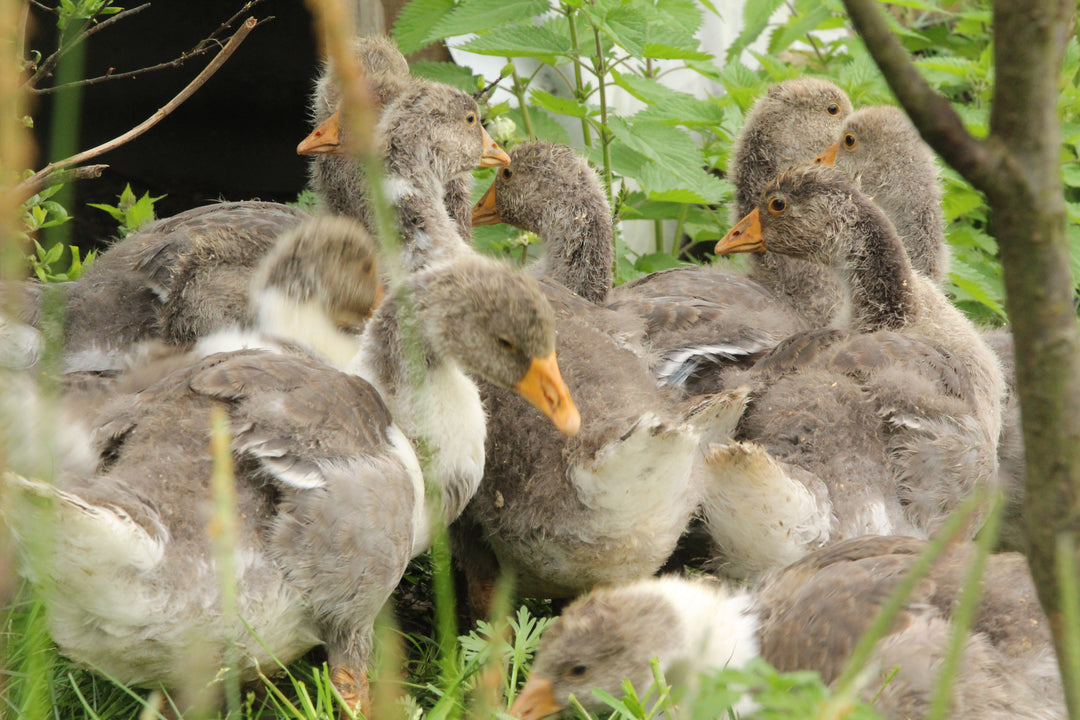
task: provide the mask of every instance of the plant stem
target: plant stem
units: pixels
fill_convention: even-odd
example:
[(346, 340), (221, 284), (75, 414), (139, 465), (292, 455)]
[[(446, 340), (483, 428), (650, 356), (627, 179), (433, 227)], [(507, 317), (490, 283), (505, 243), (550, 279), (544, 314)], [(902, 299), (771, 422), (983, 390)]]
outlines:
[(681, 207), (674, 235), (673, 242), (672, 254), (678, 259), (683, 252), (684, 246), (681, 240), (684, 230), (685, 221), (688, 213), (689, 205), (684, 203)]
[(602, 39), (599, 28), (594, 26), (594, 35), (597, 48), (596, 61), (594, 67), (594, 73), (597, 78), (601, 112), (600, 125), (600, 136), (603, 154), (603, 166), (606, 192), (609, 205), (614, 208), (614, 200), (612, 190), (613, 181), (612, 177), (610, 148), (611, 140), (611, 135), (608, 125), (608, 116), (605, 83), (607, 68), (605, 61)]
[[(566, 12), (568, 20), (571, 43), (571, 47), (573, 52), (573, 60), (576, 88), (576, 94), (579, 98), (584, 96), (584, 87), (581, 69), (581, 62), (579, 56), (580, 48), (576, 26), (575, 11), (573, 8), (568, 8)], [(583, 141), (586, 147), (592, 147), (592, 141), (588, 118), (581, 118), (583, 137)]]
[(833, 685), (835, 700), (842, 700), (853, 693), (856, 680), (864, 669), (875, 645), (892, 625), (897, 615), (904, 607), (910, 594), (931, 569), (932, 565), (954, 539), (969, 523), (972, 516), (986, 500), (986, 493), (984, 489), (969, 496), (947, 520), (935, 538), (930, 541), (925, 549), (896, 586), (886, 602), (881, 606), (871, 624), (861, 638), (845, 664), (844, 669)]
[(663, 231), (663, 224), (662, 220), (658, 219), (654, 221), (654, 252), (659, 253), (664, 252)]
[[(237, 539), (237, 498), (233, 466), (229, 421), (223, 406), (217, 405), (211, 409), (210, 445), (213, 464), (211, 480), (213, 511), (210, 527), (210, 534), (214, 541), (217, 571), (220, 593), (220, 609), (225, 627), (230, 627), (237, 617), (237, 583), (233, 560)], [(230, 716), (239, 717), (241, 692), (238, 668), (240, 657), (239, 649), (231, 639), (225, 639), (224, 658), (226, 667), (225, 686), (226, 705)]]
[(525, 97), (525, 86), (521, 81), (512, 58), (507, 57), (507, 62), (511, 65), (514, 93), (518, 100), (524, 126), (524, 129), (530, 140), (536, 138), (529, 112), (528, 104)]
[(949, 707), (955, 678), (960, 666), (962, 653), (967, 641), (968, 630), (974, 618), (982, 588), (982, 580), (987, 558), (997, 540), (1004, 504), (1003, 499), (998, 492), (992, 498), (990, 511), (976, 542), (976, 550), (951, 619), (952, 627), (947, 652), (943, 661), (930, 708), (927, 714), (927, 720), (944, 720)]
[(1057, 534), (1056, 562), (1060, 588), (1064, 634), (1065, 658), (1064, 664), (1066, 668), (1063, 674), (1064, 689), (1071, 707), (1080, 707), (1080, 684), (1077, 680), (1080, 676), (1080, 581), (1075, 561), (1075, 549), (1072, 533), (1062, 532)]

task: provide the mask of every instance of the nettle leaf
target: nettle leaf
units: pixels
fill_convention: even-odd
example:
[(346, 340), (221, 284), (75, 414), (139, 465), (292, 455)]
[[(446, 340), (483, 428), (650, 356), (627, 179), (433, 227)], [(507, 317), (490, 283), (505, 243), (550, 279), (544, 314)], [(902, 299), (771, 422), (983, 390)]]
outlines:
[(822, 22), (830, 18), (832, 14), (826, 5), (819, 5), (812, 10), (804, 14), (792, 16), (784, 25), (776, 29), (771, 35), (768, 50), (769, 54), (776, 55), (789, 47), (795, 42), (803, 38), (812, 31), (817, 29)]
[(558, 114), (581, 118), (588, 117), (599, 113), (599, 108), (591, 107), (570, 98), (562, 98), (538, 89), (531, 89), (530, 96), (532, 102), (546, 110)]
[[(559, 144), (570, 145), (570, 139), (566, 130), (547, 112), (538, 107), (529, 107), (529, 113), (533, 131), (537, 139)], [(525, 125), (520, 108), (512, 108), (505, 115), (515, 122), (519, 134), (523, 137), (525, 136)]]
[(631, 4), (614, 10), (607, 15), (603, 26), (613, 41), (630, 54), (639, 57), (643, 57), (647, 39), (647, 31), (648, 19), (642, 9)]
[[(699, 2), (695, 0), (659, 0), (653, 8), (668, 27), (677, 28), (687, 35), (693, 37), (701, 27), (703, 18)], [(710, 4), (706, 6), (715, 14), (716, 10)], [(702, 1), (700, 5), (706, 5)]]
[(392, 34), (402, 53), (409, 54), (422, 48), (429, 43), (426, 39), (434, 25), (456, 8), (454, 0), (412, 0), (403, 7), (394, 24)]
[(482, 87), (483, 80), (470, 69), (452, 62), (424, 61), (410, 63), (409, 68), (412, 75), (422, 77), (453, 86), (469, 93), (475, 92), (478, 88)]
[(1080, 188), (1080, 164), (1075, 163), (1068, 163), (1062, 167), (1064, 183), (1069, 187)]
[(726, 56), (728, 62), (737, 57), (741, 52), (752, 44), (766, 29), (773, 14), (784, 4), (784, 0), (757, 0), (753, 2), (747, 2), (743, 7), (743, 28), (739, 35), (728, 49)]
[(471, 40), (461, 45), (461, 49), (479, 54), (512, 57), (531, 57), (548, 64), (556, 64), (558, 56), (572, 56), (572, 46), (564, 22), (549, 22), (539, 26), (527, 25), (510, 25)]
[(982, 271), (955, 256), (951, 263), (949, 278), (954, 287), (954, 294), (957, 300), (968, 300), (976, 302), (989, 308), (1002, 318), (1007, 318), (1002, 302), (1003, 298), (999, 279), (994, 277), (993, 274)]
[(675, 201), (709, 203), (714, 202), (723, 194), (723, 187), (719, 180), (706, 172), (704, 168), (705, 163), (700, 149), (687, 132), (668, 125), (651, 122), (636, 122), (631, 124), (621, 118), (613, 117), (609, 119), (609, 126), (617, 140), (628, 149), (650, 161), (639, 165), (638, 173), (635, 177), (650, 194), (650, 199), (660, 199), (652, 194), (678, 190), (690, 191), (687, 195), (677, 198), (666, 196), (662, 199)]
[(717, 104), (704, 100), (700, 100), (692, 95), (674, 90), (652, 79), (633, 75), (623, 75), (613, 71), (612, 75), (616, 84), (650, 106), (633, 116), (635, 121), (649, 121), (688, 125), (701, 124), (713, 125), (721, 123), (724, 118), (723, 110)]
[(479, 33), (498, 28), (512, 22), (517, 22), (543, 14), (550, 10), (549, 0), (465, 0), (432, 25), (424, 40), (424, 45), (448, 37), (470, 33)]

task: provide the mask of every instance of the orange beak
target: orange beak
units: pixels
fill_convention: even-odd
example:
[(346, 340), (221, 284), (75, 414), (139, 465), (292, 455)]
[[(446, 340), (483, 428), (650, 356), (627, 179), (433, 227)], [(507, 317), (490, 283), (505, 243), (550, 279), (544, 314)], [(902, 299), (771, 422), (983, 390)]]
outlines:
[(568, 435), (575, 435), (580, 427), (580, 415), (561, 376), (554, 352), (544, 358), (532, 358), (530, 366), (524, 377), (515, 384), (516, 391), (550, 418), (559, 430)]
[(816, 156), (814, 162), (817, 164), (834, 165), (840, 143), (838, 142), (831, 145)]
[(302, 155), (327, 154), (343, 154), (339, 138), (340, 124), (340, 111), (337, 111), (310, 133), (297, 147), (297, 154)]
[(521, 690), (511, 708), (509, 714), (521, 720), (537, 720), (560, 712), (562, 708), (554, 699), (552, 684), (550, 680), (538, 678), (531, 678)]
[(498, 224), (502, 222), (497, 209), (496, 202), (496, 188), (497, 182), (495, 180), (481, 198), (472, 209), (472, 226), (482, 226)]
[(484, 167), (505, 166), (510, 164), (511, 160), (509, 155), (501, 149), (483, 127), (481, 127), (483, 146), (483, 150), (480, 162), (478, 167)]
[(714, 251), (718, 255), (749, 252), (761, 252), (767, 250), (763, 236), (762, 238), (759, 211), (755, 209), (736, 224), (716, 245)]

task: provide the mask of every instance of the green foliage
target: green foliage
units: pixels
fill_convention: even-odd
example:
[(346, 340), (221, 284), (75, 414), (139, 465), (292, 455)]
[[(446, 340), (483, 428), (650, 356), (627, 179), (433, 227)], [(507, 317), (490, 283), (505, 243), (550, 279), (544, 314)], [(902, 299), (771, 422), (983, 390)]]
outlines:
[(126, 237), (143, 225), (155, 219), (154, 203), (166, 196), (150, 197), (148, 192), (141, 197), (137, 198), (128, 184), (119, 196), (118, 202), (115, 206), (106, 204), (88, 203), (89, 206), (106, 212), (119, 223), (118, 232), (121, 237)]
[[(732, 193), (723, 173), (729, 163), (732, 142), (754, 100), (775, 82), (809, 73), (832, 80), (847, 92), (855, 106), (896, 103), (860, 38), (851, 29), (840, 0), (765, 0), (744, 4), (742, 31), (721, 59), (701, 53), (695, 35), (711, 5), (684, 0), (563, 0), (553, 15), (545, 2), (521, 0), (508, 4), (485, 0), (412, 0), (393, 29), (404, 51), (463, 32), (475, 33), (461, 48), (518, 62), (512, 87), (524, 108), (491, 108), (488, 116), (511, 115), (517, 131), (504, 144), (534, 136), (566, 143), (564, 127), (580, 124), (582, 151), (602, 174), (617, 217), (622, 221), (651, 220), (655, 229), (654, 251), (639, 257), (624, 244), (616, 244), (616, 282), (692, 259), (701, 259), (732, 222)], [(907, 0), (890, 4), (889, 21), (928, 82), (949, 98), (971, 133), (986, 136), (994, 75), (988, 1)], [(956, 173), (944, 169), (945, 210), (952, 261), (947, 290), (958, 306), (978, 322), (996, 324), (1005, 321), (1002, 273), (985, 199)], [(1062, 156), (1074, 276), (1080, 276), (1080, 48), (1075, 37), (1069, 43), (1062, 74), (1060, 109), (1064, 133)], [(670, 73), (699, 74), (723, 86), (724, 94), (702, 100), (667, 87), (659, 78)], [(512, 255), (522, 247), (513, 234), (483, 228), (479, 244), (488, 251)], [(607, 99), (616, 85), (641, 103), (641, 109), (622, 115), (612, 112)], [(531, 60), (549, 67), (543, 76), (561, 78), (561, 86), (538, 85), (539, 71), (520, 78), (517, 72)], [(458, 87), (473, 88), (484, 83), (469, 70), (457, 70)], [(672, 60), (660, 71), (659, 59)], [(554, 117), (571, 119), (559, 126)]]
[(99, 17), (119, 13), (123, 8), (112, 5), (112, 0), (60, 0), (57, 10), (58, 27), (62, 30), (74, 22), (82, 20), (95, 20)]

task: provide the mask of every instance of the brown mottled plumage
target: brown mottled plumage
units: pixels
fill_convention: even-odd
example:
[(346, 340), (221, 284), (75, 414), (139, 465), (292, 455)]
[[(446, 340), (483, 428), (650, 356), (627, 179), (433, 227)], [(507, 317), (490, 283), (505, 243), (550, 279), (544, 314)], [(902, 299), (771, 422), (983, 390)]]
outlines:
[[(835, 269), (850, 289), (851, 326), (845, 331), (819, 330), (792, 337), (750, 371), (732, 374), (731, 381), (750, 385), (753, 399), (740, 424), (739, 438), (755, 442), (777, 460), (809, 472), (826, 485), (831, 506), (830, 529), (818, 542), (869, 533), (925, 536), (936, 529), (951, 509), (975, 487), (993, 483), (1004, 387), (999, 364), (973, 327), (930, 281), (912, 271), (898, 237), (883, 213), (834, 168), (817, 165), (785, 170), (763, 193), (758, 209), (723, 239), (717, 251), (752, 247), (751, 235), (762, 239), (768, 251), (794, 255)], [(745, 521), (745, 511), (729, 501), (727, 487), (709, 501), (710, 524), (736, 566), (762, 546), (761, 540), (728, 520)], [(788, 484), (778, 466), (771, 466), (779, 486)], [(760, 233), (752, 232), (753, 218), (760, 218)], [(806, 485), (805, 478), (791, 479), (791, 486)], [(762, 528), (771, 511), (764, 509)]]
[[(791, 165), (813, 161), (815, 155), (837, 139), (842, 122), (853, 110), (844, 91), (827, 81), (804, 77), (778, 83), (753, 105), (735, 142), (728, 175), (736, 190), (735, 216), (740, 219), (755, 207), (766, 184), (780, 172)], [(752, 257), (750, 277), (762, 285), (777, 298), (787, 303), (813, 327), (827, 325), (840, 304), (841, 290), (829, 273), (820, 267), (797, 258), (766, 254)]]
[(602, 303), (612, 287), (614, 250), (611, 212), (597, 173), (569, 147), (540, 141), (528, 141), (517, 146), (510, 151), (511, 165), (498, 171), (494, 182), (473, 211), (473, 223), (478, 224), (506, 223), (537, 234), (545, 241), (544, 274), (568, 289), (595, 303)]
[(826, 154), (835, 155), (834, 166), (852, 178), (859, 189), (879, 206), (893, 223), (914, 269), (940, 286), (947, 278), (949, 258), (944, 235), (944, 221), (941, 205), (942, 189), (933, 151), (923, 142), (917, 130), (902, 110), (896, 107), (882, 106), (860, 109), (846, 118), (837, 142), (818, 157), (826, 160)]
[[(9, 477), (8, 484), (21, 510), (6, 518), (25, 539), (43, 519), (40, 498), (55, 499), (59, 518), (51, 577), (66, 590), (50, 597), (51, 632), (64, 654), (105, 670), (122, 683), (181, 687), (203, 668), (203, 683), (215, 674), (226, 641), (239, 644), (243, 677), (294, 658), (319, 642), (326, 643), (334, 682), (347, 701), (367, 709), (366, 675), (374, 617), (402, 575), (409, 557), (425, 549), (431, 536), (420, 466), (406, 433), (425, 438), (436, 471), (431, 480), (443, 488), (449, 520), (469, 498), (483, 467), (483, 415), (478, 393), (458, 365), (501, 385), (522, 387), (537, 359), (551, 356), (555, 343), (552, 314), (532, 280), (495, 261), (467, 255), (409, 277), (426, 379), (418, 389), (406, 382), (394, 301), (384, 304), (370, 324), (358, 354), (358, 369), (370, 369), (374, 385), (303, 354), (264, 347), (208, 355), (201, 344), (191, 356), (165, 356), (156, 368), (136, 369), (137, 380), (118, 380), (118, 397), (84, 419), (95, 458), (60, 475), (56, 487)], [(219, 585), (209, 533), (211, 459), (207, 438), (211, 409), (221, 403), (229, 415), (238, 498), (239, 535), (236, 552), (239, 616), (253, 629), (220, 613)], [(314, 303), (351, 302), (348, 292), (313, 293)], [(376, 282), (370, 271), (352, 280), (342, 273), (321, 278), (321, 282)], [(448, 383), (452, 390), (464, 383), (466, 395), (445, 394)], [(321, 308), (328, 319), (339, 314), (333, 306)], [(464, 427), (475, 417), (479, 427)], [(467, 440), (459, 447), (446, 440)]]
[[(589, 710), (607, 709), (591, 692), (595, 686), (619, 698), (623, 678), (629, 678), (641, 694), (652, 682), (649, 659), (657, 657), (667, 679), (688, 704), (698, 674), (727, 666), (740, 667), (758, 654), (783, 671), (814, 670), (831, 683), (881, 606), (927, 545), (912, 538), (870, 536), (851, 539), (815, 553), (766, 579), (755, 591), (736, 590), (717, 583), (668, 576), (594, 591), (568, 607), (542, 638), (529, 679), (510, 711), (521, 720), (535, 720), (568, 707), (570, 692)], [(1064, 698), (1049, 630), (1023, 556), (1007, 553), (988, 558), (982, 597), (964, 649), (949, 716), (961, 720), (1024, 718), (1031, 720), (1064, 720)], [(875, 646), (862, 696), (869, 701), (879, 693), (874, 705), (889, 720), (908, 720), (926, 716), (949, 640), (953, 610), (974, 552), (972, 545), (959, 545), (938, 560), (908, 600), (892, 629)]]

